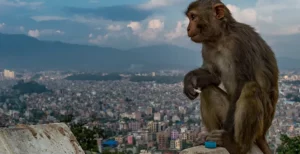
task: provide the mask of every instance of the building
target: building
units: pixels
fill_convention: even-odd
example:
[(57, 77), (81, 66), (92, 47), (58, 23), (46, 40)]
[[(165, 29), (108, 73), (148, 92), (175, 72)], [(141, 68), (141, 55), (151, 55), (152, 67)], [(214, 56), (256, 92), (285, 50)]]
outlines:
[(3, 73), (5, 78), (11, 78), (11, 79), (15, 78), (15, 74), (14, 71), (12, 71), (4, 69), (4, 72)]
[(150, 129), (152, 133), (153, 132), (159, 132), (159, 122), (155, 121), (150, 124), (152, 124)]
[(98, 150), (101, 154), (102, 152), (102, 138), (98, 138), (97, 141)]
[(163, 120), (165, 121), (163, 122), (168, 122), (169, 120), (169, 119), (168, 115), (164, 115)]
[(171, 140), (175, 140), (178, 139), (179, 135), (179, 132), (175, 129), (174, 128), (171, 132)]
[(160, 112), (156, 112), (158, 113), (154, 113), (154, 121), (160, 121), (161, 120), (161, 116)]
[(129, 130), (136, 131), (139, 129), (140, 129), (141, 123), (137, 121), (132, 121), (134, 122), (129, 122), (128, 125)]
[(157, 132), (157, 137), (158, 149), (161, 150), (166, 150), (167, 148), (168, 137), (166, 133), (164, 132), (159, 132), (158, 134)]
[(182, 150), (182, 141), (180, 139), (176, 139), (175, 142), (175, 149), (178, 150)]
[(134, 119), (139, 120), (141, 119), (141, 113), (137, 111), (135, 112), (134, 113)]
[(115, 141), (116, 141), (120, 144), (124, 143), (123, 142), (123, 137), (121, 136), (117, 136), (119, 137), (115, 137)]
[(119, 124), (119, 130), (127, 130), (128, 126), (127, 125), (124, 121), (121, 121)]
[(152, 75), (153, 77), (156, 76), (155, 72), (152, 72)]
[(151, 154), (151, 151), (143, 150), (142, 151), (141, 149), (140, 154)]
[(127, 138), (127, 144), (132, 145), (133, 143), (133, 136), (131, 135), (130, 134)]
[(147, 115), (152, 115), (153, 111), (152, 107), (147, 107), (146, 114)]
[(146, 130), (141, 130), (140, 132), (139, 130), (139, 134), (141, 138), (142, 139), (140, 139), (142, 143), (146, 144), (149, 140), (149, 132)]
[(171, 150), (176, 149), (175, 140), (170, 140), (170, 149), (173, 149)]
[(187, 138), (186, 139), (187, 141), (191, 141), (192, 142), (196, 137), (196, 133), (193, 131), (188, 131), (187, 134)]

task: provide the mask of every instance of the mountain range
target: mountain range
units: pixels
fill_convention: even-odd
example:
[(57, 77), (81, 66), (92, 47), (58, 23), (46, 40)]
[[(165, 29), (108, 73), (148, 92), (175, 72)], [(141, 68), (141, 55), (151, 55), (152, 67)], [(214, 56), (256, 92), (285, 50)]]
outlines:
[[(108, 71), (112, 72), (115, 71), (126, 71), (130, 70), (137, 71), (153, 71), (163, 69), (192, 69), (200, 66), (202, 62), (200, 49), (199, 51), (195, 51), (172, 45), (165, 44), (150, 46), (136, 48), (128, 50), (122, 50), (111, 48), (86, 45), (72, 44), (55, 41), (43, 41), (21, 34), (6, 34), (0, 33), (0, 68), (17, 69), (46, 70), (44, 69), (71, 70), (85, 70)], [(279, 66), (282, 69), (288, 69), (299, 68), (300, 64), (300, 60), (282, 57), (277, 57)]]

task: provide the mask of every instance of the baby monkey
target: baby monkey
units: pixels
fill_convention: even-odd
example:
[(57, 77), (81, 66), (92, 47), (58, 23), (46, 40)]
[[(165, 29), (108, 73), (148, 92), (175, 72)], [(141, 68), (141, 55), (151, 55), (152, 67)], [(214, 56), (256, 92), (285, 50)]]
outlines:
[[(188, 7), (185, 13), (189, 20), (189, 24), (187, 28), (187, 33), (189, 37), (193, 42), (202, 44), (202, 52), (203, 64), (200, 68), (193, 70), (186, 74), (184, 81), (184, 93), (189, 99), (193, 100), (199, 95), (194, 89), (200, 88), (201, 92), (200, 96), (201, 102), (200, 106), (203, 123), (209, 132), (206, 138), (207, 141), (214, 141), (220, 146), (224, 147), (232, 154), (245, 154), (251, 151), (252, 144), (256, 144), (264, 154), (272, 154), (266, 140), (266, 134), (272, 123), (278, 99), (278, 68), (276, 59), (273, 51), (262, 38), (251, 26), (236, 21), (232, 16), (228, 8), (219, 0), (198, 0), (191, 3)], [(218, 87), (220, 83), (223, 83), (225, 91)]]

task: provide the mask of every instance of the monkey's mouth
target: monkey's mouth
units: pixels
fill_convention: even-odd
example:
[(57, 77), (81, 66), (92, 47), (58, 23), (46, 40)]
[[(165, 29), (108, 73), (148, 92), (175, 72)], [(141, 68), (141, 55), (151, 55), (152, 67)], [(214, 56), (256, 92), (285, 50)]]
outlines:
[(196, 35), (194, 35), (190, 36), (190, 40), (191, 38), (192, 40), (196, 38), (198, 35), (197, 33)]

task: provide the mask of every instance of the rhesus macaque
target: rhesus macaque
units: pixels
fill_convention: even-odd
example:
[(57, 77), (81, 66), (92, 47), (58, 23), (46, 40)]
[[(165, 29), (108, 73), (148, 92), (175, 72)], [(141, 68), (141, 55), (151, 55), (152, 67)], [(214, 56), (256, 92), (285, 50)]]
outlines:
[[(219, 0), (198, 0), (191, 3), (188, 7), (185, 13), (189, 20), (189, 24), (187, 30), (187, 34), (193, 42), (202, 43), (202, 52), (203, 64), (200, 68), (193, 70), (186, 74), (184, 81), (184, 93), (189, 99), (194, 100), (199, 94), (193, 90), (199, 88), (202, 90), (200, 98), (201, 100), (201, 114), (203, 122), (209, 133), (206, 138), (207, 141), (215, 141), (218, 146), (224, 147), (232, 154), (244, 154), (250, 151), (254, 143), (260, 148), (263, 153), (270, 154), (271, 152), (266, 140), (265, 136), (272, 123), (278, 99), (278, 68), (276, 59), (272, 50), (256, 31), (248, 25), (236, 21), (232, 16), (228, 8)], [(223, 83), (225, 91), (218, 87), (219, 83)]]

